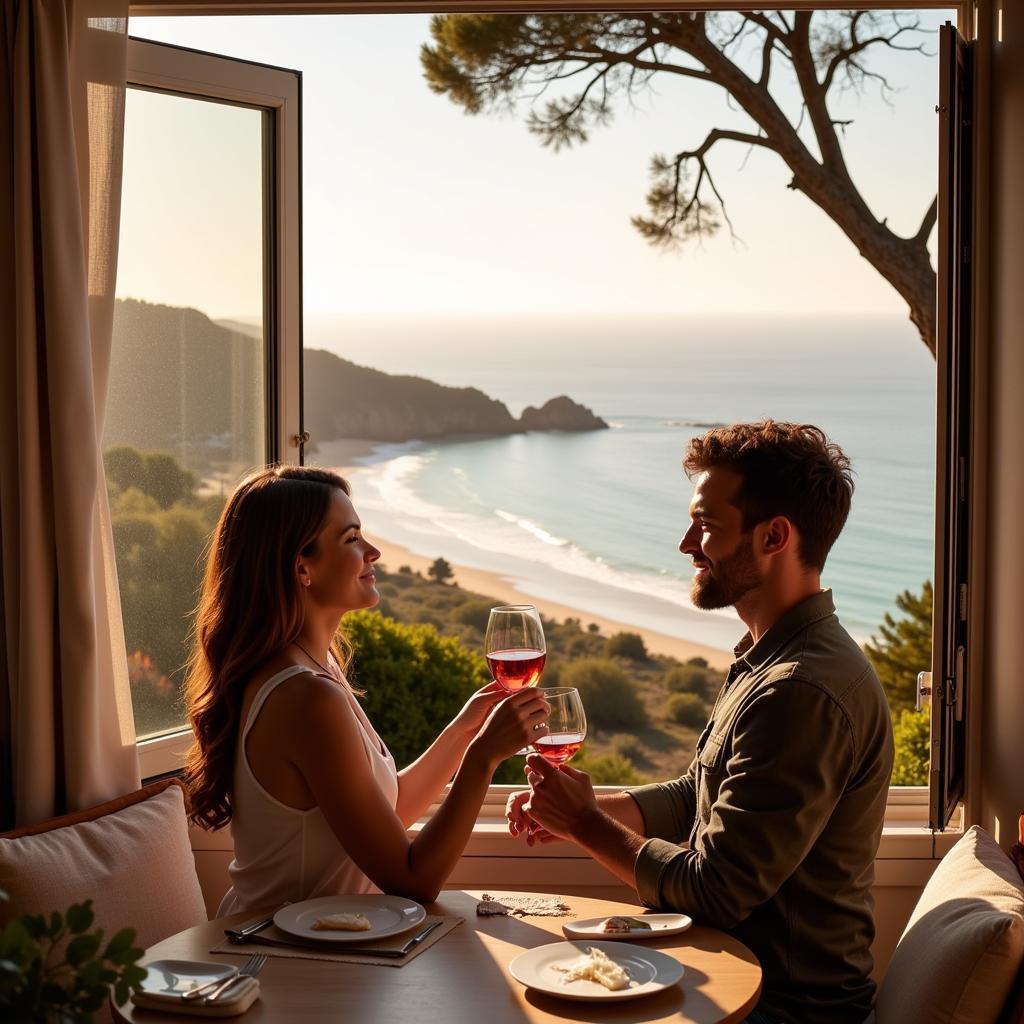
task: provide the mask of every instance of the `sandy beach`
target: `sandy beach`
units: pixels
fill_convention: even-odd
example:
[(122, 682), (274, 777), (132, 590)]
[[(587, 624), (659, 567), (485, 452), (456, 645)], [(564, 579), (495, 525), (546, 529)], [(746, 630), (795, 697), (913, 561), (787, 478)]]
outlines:
[[(703, 657), (714, 667), (726, 669), (732, 661), (731, 653), (592, 614), (586, 611), (534, 597), (517, 588), (507, 579), (495, 573), (452, 564), (456, 583), (465, 589), (508, 603), (527, 603), (535, 605), (546, 617), (563, 620), (569, 617), (579, 618), (584, 628), (591, 622), (598, 624), (603, 635), (609, 636), (622, 631), (637, 633), (643, 637), (648, 650), (653, 653), (667, 655), (683, 660), (698, 656)], [(404, 565), (425, 574), (434, 559), (416, 554), (408, 549), (373, 536), (372, 541), (382, 551), (381, 564), (392, 573)]]
[[(449, 558), (457, 584), (465, 589), (507, 603), (526, 603), (535, 605), (545, 616), (555, 619), (578, 618), (584, 627), (591, 623), (597, 624), (602, 634), (608, 637), (621, 631), (641, 634), (650, 652), (674, 657), (684, 661), (693, 657), (703, 657), (715, 668), (727, 669), (732, 661), (732, 652), (595, 614), (579, 608), (538, 597), (523, 590), (502, 574), (461, 565)], [(343, 476), (348, 477), (359, 468), (357, 460), (373, 454), (381, 446), (377, 442), (357, 440), (331, 440), (318, 460), (316, 451), (310, 454), (306, 464), (323, 465), (325, 461)], [(435, 558), (418, 554), (406, 547), (382, 538), (368, 523), (370, 540), (382, 551), (381, 563), (391, 573), (406, 565), (415, 571), (425, 573)]]

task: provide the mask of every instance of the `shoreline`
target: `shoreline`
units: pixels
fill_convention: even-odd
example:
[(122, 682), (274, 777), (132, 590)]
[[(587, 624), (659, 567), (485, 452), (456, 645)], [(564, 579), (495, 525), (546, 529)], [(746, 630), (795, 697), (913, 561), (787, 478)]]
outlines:
[[(569, 617), (579, 619), (584, 629), (590, 622), (598, 625), (603, 636), (610, 636), (621, 631), (639, 634), (652, 654), (668, 655), (684, 662), (693, 657), (703, 657), (713, 668), (727, 670), (733, 661), (732, 651), (627, 622), (615, 617), (593, 613), (576, 605), (539, 597), (518, 585), (508, 576), (496, 571), (468, 566), (446, 555), (457, 584), (465, 589), (507, 603), (533, 604), (546, 617), (562, 621)], [(390, 445), (377, 441), (345, 439), (328, 441), (324, 451), (313, 453), (309, 464), (328, 466), (348, 480), (379, 458)], [(368, 523), (371, 542), (381, 550), (381, 563), (391, 573), (404, 565), (424, 574), (437, 556), (418, 554), (405, 545), (384, 538)]]
[[(449, 560), (457, 584), (464, 589), (508, 603), (523, 603), (535, 605), (544, 616), (554, 619), (578, 618), (584, 628), (591, 622), (598, 624), (603, 635), (608, 636), (618, 632), (630, 632), (642, 636), (649, 652), (674, 657), (684, 662), (693, 657), (703, 657), (716, 669), (728, 669), (733, 659), (733, 653), (612, 619), (556, 602), (538, 598), (516, 587), (510, 580), (498, 573), (459, 565)], [(425, 575), (434, 558), (419, 555), (398, 544), (372, 536), (372, 542), (381, 552), (381, 563), (392, 574), (403, 564)]]

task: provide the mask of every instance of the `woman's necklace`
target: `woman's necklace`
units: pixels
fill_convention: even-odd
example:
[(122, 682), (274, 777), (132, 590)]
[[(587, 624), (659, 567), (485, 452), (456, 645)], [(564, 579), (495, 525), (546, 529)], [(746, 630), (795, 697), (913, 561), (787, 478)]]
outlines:
[(301, 651), (328, 676), (338, 682), (338, 677), (310, 653), (302, 644), (295, 640), (294, 645)]

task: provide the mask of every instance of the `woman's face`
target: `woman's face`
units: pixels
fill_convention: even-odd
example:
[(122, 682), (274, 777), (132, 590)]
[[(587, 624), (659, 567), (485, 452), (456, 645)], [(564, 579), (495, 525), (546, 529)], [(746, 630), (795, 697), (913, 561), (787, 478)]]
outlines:
[(300, 556), (296, 567), (301, 587), (315, 604), (343, 613), (374, 606), (380, 601), (373, 564), (380, 556), (380, 551), (362, 536), (360, 521), (349, 497), (341, 489), (334, 489), (325, 523), (317, 537), (315, 553), (311, 556)]

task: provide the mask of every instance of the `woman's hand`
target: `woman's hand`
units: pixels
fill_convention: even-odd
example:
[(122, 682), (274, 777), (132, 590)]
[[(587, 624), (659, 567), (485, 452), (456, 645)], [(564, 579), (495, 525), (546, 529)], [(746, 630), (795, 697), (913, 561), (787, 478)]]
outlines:
[(470, 747), (485, 755), (494, 767), (503, 760), (517, 752), (521, 747), (531, 745), (546, 729), (549, 707), (541, 692), (534, 688), (523, 688), (502, 699), (492, 711)]
[(511, 794), (507, 800), (505, 812), (510, 834), (514, 837), (525, 834), (527, 845), (531, 846), (535, 843), (543, 844), (560, 841), (559, 837), (553, 835), (531, 818), (524, 808), (533, 795), (531, 789)]
[(468, 700), (464, 706), (452, 721), (452, 726), (469, 740), (475, 736), (497, 704), (508, 695), (508, 691), (497, 681), (494, 680), (477, 690)]

